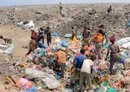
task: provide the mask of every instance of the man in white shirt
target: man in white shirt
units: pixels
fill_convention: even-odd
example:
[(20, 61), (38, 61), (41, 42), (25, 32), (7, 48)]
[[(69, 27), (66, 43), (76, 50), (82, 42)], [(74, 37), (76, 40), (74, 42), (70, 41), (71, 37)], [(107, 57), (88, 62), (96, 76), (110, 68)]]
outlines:
[(93, 61), (95, 61), (96, 57), (96, 55), (92, 55), (91, 54), (90, 59), (85, 59), (83, 62), (83, 63), (80, 74), (80, 86), (82, 91), (83, 89), (83, 82), (84, 84), (87, 79), (87, 83), (90, 90), (91, 89), (94, 87), (92, 85), (90, 76), (92, 72), (92, 68), (94, 64)]

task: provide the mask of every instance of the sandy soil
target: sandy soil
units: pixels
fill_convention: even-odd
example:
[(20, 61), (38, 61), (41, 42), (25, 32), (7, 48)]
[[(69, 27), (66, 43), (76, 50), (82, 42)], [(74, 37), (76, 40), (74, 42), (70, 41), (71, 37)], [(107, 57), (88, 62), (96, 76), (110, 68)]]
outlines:
[(13, 54), (15, 56), (23, 56), (27, 53), (27, 49), (21, 47), (24, 45), (27, 45), (30, 39), (30, 31), (24, 31), (22, 30), (18, 27), (14, 27), (4, 26), (0, 26), (0, 35), (2, 35), (6, 37), (6, 36), (10, 38), (12, 38), (12, 42), (15, 46), (15, 48)]

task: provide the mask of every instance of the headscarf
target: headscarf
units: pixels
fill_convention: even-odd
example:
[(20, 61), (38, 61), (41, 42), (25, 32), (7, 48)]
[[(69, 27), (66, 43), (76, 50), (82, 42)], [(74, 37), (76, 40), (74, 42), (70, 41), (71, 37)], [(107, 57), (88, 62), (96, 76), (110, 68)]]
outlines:
[(110, 38), (110, 42), (113, 43), (114, 43), (116, 39), (116, 35), (114, 33)]

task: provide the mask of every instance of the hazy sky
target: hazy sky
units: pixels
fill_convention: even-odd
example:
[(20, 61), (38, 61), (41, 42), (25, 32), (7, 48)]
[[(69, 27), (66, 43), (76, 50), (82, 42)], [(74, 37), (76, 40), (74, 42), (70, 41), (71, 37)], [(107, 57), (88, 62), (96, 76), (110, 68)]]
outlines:
[(130, 3), (130, 0), (0, 0), (0, 6), (5, 6), (20, 5), (24, 5), (39, 4), (55, 4), (60, 2), (67, 3)]

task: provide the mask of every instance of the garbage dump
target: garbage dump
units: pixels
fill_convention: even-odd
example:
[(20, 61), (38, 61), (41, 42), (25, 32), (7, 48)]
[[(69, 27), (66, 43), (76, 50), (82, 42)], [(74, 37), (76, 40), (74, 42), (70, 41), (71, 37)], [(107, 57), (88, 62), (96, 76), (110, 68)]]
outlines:
[[(10, 44), (0, 44), (0, 81), (0, 92), (130, 92), (130, 50), (130, 39), (127, 35), (119, 37), (118, 32), (113, 33), (112, 31), (107, 33), (104, 29), (104, 27), (108, 27), (106, 29), (112, 28), (117, 30), (118, 26), (121, 27), (120, 23), (115, 23), (120, 20), (124, 18), (121, 14), (121, 19), (117, 15), (112, 12), (112, 7), (110, 7), (109, 14), (104, 13), (98, 13), (102, 11), (96, 11), (93, 9), (89, 9), (92, 11), (80, 10), (88, 12), (84, 17), (84, 12), (79, 13), (73, 17), (71, 21), (62, 24), (58, 27), (54, 29), (50, 26), (48, 26), (44, 29), (40, 28), (31, 30), (31, 35), (27, 35), (31, 38), (30, 39), (28, 51), (24, 56), (19, 56), (19, 57), (7, 55), (12, 53), (14, 48), (14, 43)], [(33, 21), (28, 22), (27, 21), (17, 24), (22, 28), (34, 28), (34, 24)], [(77, 30), (83, 30), (77, 33), (76, 29), (73, 33), (69, 29), (69, 27), (72, 28), (72, 26), (75, 26)], [(68, 29), (68, 32), (64, 31), (58, 32), (53, 30), (57, 30), (58, 28), (62, 28), (59, 30), (64, 30)], [(35, 17), (39, 16), (43, 17), (40, 11), (35, 14)], [(94, 16), (93, 23), (91, 22), (92, 16)], [(66, 11), (64, 16), (61, 18), (66, 18)], [(104, 23), (97, 23), (102, 21), (102, 19)], [(66, 19), (64, 19), (64, 21), (69, 21)], [(87, 21), (85, 18), (87, 15)], [(124, 25), (122, 29), (125, 29)], [(23, 40), (15, 39), (19, 41)], [(48, 18), (47, 22), (50, 19)], [(125, 21), (121, 22), (124, 23)], [(62, 33), (62, 35), (59, 34)]]
[[(59, 37), (58, 35), (53, 35), (54, 40), (50, 47), (44, 48), (37, 48), (25, 57), (24, 59), (19, 58), (9, 67), (12, 67), (15, 71), (12, 71), (15, 73), (15, 77), (11, 76), (11, 79), (7, 77), (6, 81), (12, 86), (16, 85), (16, 87), (25, 92), (44, 92), (40, 90), (43, 90), (47, 92), (55, 91), (58, 92), (80, 92), (80, 84), (79, 79), (75, 79), (75, 84), (70, 86), (70, 80), (74, 71), (72, 70), (71, 69), (73, 65), (75, 56), (81, 55), (80, 50), (82, 47), (82, 41), (75, 42), (75, 40), (73, 40), (66, 38)], [(90, 79), (91, 79), (93, 86), (91, 90), (93, 92), (125, 92), (126, 88), (129, 87), (129, 78), (130, 74), (129, 65), (127, 65), (127, 70), (123, 70), (123, 66), (119, 63), (115, 63), (113, 67), (113, 74), (115, 75), (109, 75), (109, 65), (110, 63), (104, 59), (106, 57), (102, 55), (98, 62), (97, 58), (94, 62), (93, 68), (93, 72)], [(58, 66), (55, 58), (55, 54), (60, 50), (65, 51), (67, 54), (66, 58), (65, 69), (63, 73), (61, 70), (62, 67)], [(122, 56), (125, 55), (124, 60), (125, 58), (127, 64), (129, 63), (128, 58), (129, 60), (129, 52), (125, 53), (122, 49)], [(105, 55), (106, 51), (109, 47), (108, 46), (110, 45), (105, 43), (103, 47), (101, 52)], [(85, 46), (87, 52), (88, 51), (89, 51), (88, 47), (87, 42)], [(91, 41), (90, 46), (95, 45)], [(91, 91), (90, 90), (87, 87), (83, 89)], [(88, 57), (90, 57), (88, 53), (86, 53)], [(94, 47), (90, 49), (94, 50)], [(89, 53), (94, 53), (95, 52), (91, 52)], [(125, 51), (125, 48), (121, 48), (124, 49)], [(20, 72), (16, 72), (16, 71), (18, 71)], [(14, 83), (12, 82), (15, 81)], [(14, 85), (11, 84), (13, 83)]]

